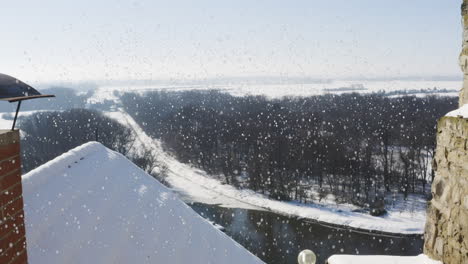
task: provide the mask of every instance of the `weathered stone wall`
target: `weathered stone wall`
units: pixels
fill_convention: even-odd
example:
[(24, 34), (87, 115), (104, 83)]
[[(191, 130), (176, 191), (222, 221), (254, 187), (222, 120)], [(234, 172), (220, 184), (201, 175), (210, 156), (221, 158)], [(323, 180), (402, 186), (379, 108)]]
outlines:
[[(437, 128), (437, 148), (433, 163), (436, 173), (432, 188), (433, 198), (429, 204), (425, 233), (424, 253), (434, 259), (439, 260), (446, 264), (468, 264), (468, 120), (467, 116), (445, 116), (439, 120)], [(464, 83), (460, 94), (459, 103), (460, 107), (468, 103), (468, 0), (464, 0), (462, 6), (463, 37), (462, 50), (459, 63), (464, 75)]]
[(468, 264), (468, 119), (461, 117), (449, 117), (447, 116), (440, 119), (438, 123), (437, 144), (436, 155), (434, 159), (434, 164), (436, 171), (435, 179), (432, 185), (433, 198), (430, 203), (428, 211), (425, 235), (425, 241), (424, 250), (427, 255), (437, 260), (441, 260), (446, 264)]

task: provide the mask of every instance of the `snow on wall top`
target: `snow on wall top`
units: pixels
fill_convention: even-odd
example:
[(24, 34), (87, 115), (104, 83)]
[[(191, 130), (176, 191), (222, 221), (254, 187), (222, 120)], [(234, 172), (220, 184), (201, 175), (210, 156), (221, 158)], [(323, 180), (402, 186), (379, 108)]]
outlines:
[(445, 115), (447, 116), (452, 117), (457, 117), (468, 118), (468, 104), (466, 104), (461, 107), (453, 111), (452, 111)]
[(29, 263), (263, 263), (260, 260), (202, 218), (186, 205), (171, 191), (141, 170), (119, 153), (114, 152), (95, 142), (90, 142), (70, 151), (23, 176), (23, 186), (27, 240)]
[(344, 255), (337, 255), (331, 256), (328, 260), (328, 264), (373, 264), (377, 263), (382, 264), (442, 264), (442, 262), (436, 261), (431, 259), (425, 255), (421, 254), (422, 255), (414, 256), (366, 256)]

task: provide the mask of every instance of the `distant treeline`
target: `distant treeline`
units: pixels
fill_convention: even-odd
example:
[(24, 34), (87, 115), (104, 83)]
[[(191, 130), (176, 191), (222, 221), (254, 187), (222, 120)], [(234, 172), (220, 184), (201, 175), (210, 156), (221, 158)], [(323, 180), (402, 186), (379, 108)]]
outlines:
[(59, 112), (38, 112), (28, 117), (20, 122), (20, 126), (22, 133), (22, 162), (23, 172), (27, 172), (60, 155), (67, 151), (90, 141), (98, 141), (107, 147), (126, 155), (134, 141), (134, 136), (130, 129), (96, 111), (81, 109), (75, 109)]
[(450, 97), (406, 97), (390, 98), (379, 94), (364, 95), (356, 94), (330, 95), (276, 99), (272, 100), (259, 96), (237, 97), (215, 91), (155, 92), (142, 95), (127, 93), (121, 98), (125, 108), (151, 136), (162, 139), (165, 147), (169, 149), (183, 162), (190, 163), (205, 170), (209, 173), (223, 176), (226, 183), (236, 186), (244, 186), (284, 201), (294, 199), (304, 201), (310, 198), (312, 188), (321, 195), (331, 193), (343, 201), (365, 204), (384, 192), (398, 190), (406, 195), (422, 191), (433, 176), (430, 163), (435, 147), (436, 120), (457, 106), (457, 99)]
[(438, 94), (438, 95), (452, 93), (456, 93), (460, 92), (458, 90), (450, 89), (442, 89), (434, 87), (433, 89), (408, 89), (402, 90), (388, 91), (382, 90), (377, 93), (382, 95), (389, 96), (400, 96), (405, 95), (409, 96), (419, 94), (429, 95), (433, 95)]

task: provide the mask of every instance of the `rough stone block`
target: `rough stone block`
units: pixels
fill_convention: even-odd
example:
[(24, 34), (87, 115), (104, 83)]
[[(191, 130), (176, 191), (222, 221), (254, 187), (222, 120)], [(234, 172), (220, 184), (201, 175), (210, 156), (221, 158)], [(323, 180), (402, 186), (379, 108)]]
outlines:
[(439, 120), (438, 125), (437, 145), (436, 152), (434, 159), (435, 178), (431, 190), (433, 194), (433, 198), (429, 205), (426, 225), (424, 250), (427, 255), (437, 260), (442, 260), (445, 264), (460, 263), (464, 263), (468, 261), (468, 219), (468, 154), (466, 149), (468, 138), (468, 120), (460, 117), (444, 117)]

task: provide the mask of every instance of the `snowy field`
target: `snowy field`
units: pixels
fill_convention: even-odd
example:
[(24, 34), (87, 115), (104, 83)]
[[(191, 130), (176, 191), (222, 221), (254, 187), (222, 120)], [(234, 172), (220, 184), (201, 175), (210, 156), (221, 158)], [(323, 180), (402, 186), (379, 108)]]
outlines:
[[(401, 92), (405, 92), (409, 95), (423, 96), (430, 94), (437, 94), (449, 96), (458, 96), (458, 92), (462, 86), (462, 81), (406, 81), (397, 80), (393, 81), (335, 81), (311, 83), (299, 84), (264, 84), (260, 83), (252, 84), (225, 84), (181, 85), (164, 85), (160, 84), (152, 85), (135, 85), (103, 86), (96, 89), (94, 96), (87, 101), (90, 103), (97, 103), (106, 100), (119, 101), (118, 93), (129, 92), (143, 93), (156, 90), (163, 91), (209, 90), (213, 89), (227, 92), (235, 96), (256, 95), (263, 95), (270, 98), (277, 98), (287, 96), (305, 96), (320, 95), (329, 93), (336, 94), (353, 92), (362, 93), (374, 93), (384, 91), (387, 93)], [(441, 90), (447, 90), (448, 92), (441, 93), (433, 90), (434, 88)], [(420, 93), (421, 89), (425, 93)]]
[(89, 142), (54, 159), (24, 175), (22, 179), (28, 256), (29, 263), (233, 263), (264, 263), (201, 217), (183, 202), (171, 191), (143, 171), (122, 155), (108, 149), (96, 142)]
[(0, 129), (11, 129), (13, 121), (13, 120), (6, 119), (6, 118), (3, 113), (0, 113)]
[[(0, 129), (11, 129), (13, 123), (14, 115), (15, 117), (15, 112), (0, 112)], [(35, 111), (20, 111), (20, 113), (18, 115), (17, 125), (15, 126), (18, 126), (18, 122), (22, 119), (27, 117), (35, 113), (40, 112), (47, 112), (47, 110), (39, 110)]]
[(162, 149), (160, 141), (149, 137), (129, 115), (121, 110), (117, 112), (108, 112), (107, 115), (134, 129), (138, 141), (134, 148), (135, 155), (144, 148), (149, 149), (158, 159), (159, 164), (167, 167), (167, 181), (186, 201), (213, 204), (218, 204), (222, 206), (267, 210), (286, 215), (291, 215), (323, 222), (370, 230), (394, 233), (411, 234), (423, 234), (426, 215), (425, 208), (425, 201), (421, 198), (414, 197), (413, 201), (406, 203), (399, 203), (388, 209), (388, 214), (383, 217), (373, 217), (366, 213), (352, 212), (356, 207), (348, 204), (340, 205), (331, 204), (305, 205), (292, 202), (284, 202), (273, 200), (249, 190), (239, 190), (235, 188), (209, 176), (203, 171), (181, 163)]

